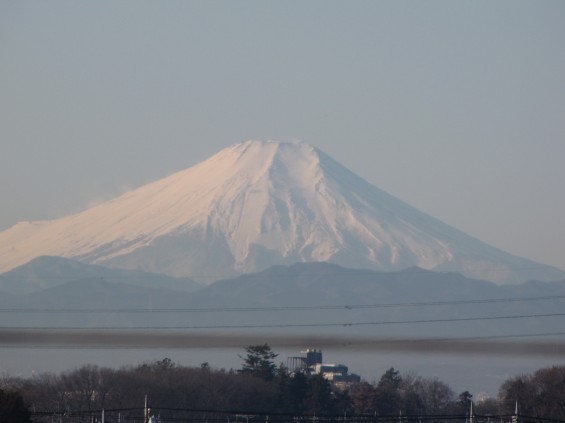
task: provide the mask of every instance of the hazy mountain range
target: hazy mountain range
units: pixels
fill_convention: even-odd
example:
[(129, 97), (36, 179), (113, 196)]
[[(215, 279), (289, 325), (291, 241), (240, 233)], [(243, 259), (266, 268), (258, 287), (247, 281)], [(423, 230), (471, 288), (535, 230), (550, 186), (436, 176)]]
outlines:
[(501, 382), (510, 375), (557, 363), (565, 352), (562, 340), (563, 314), (565, 307), (565, 281), (501, 285), (452, 273), (439, 273), (417, 268), (388, 272), (346, 268), (328, 263), (299, 263), (289, 266), (275, 266), (260, 272), (199, 286), (188, 280), (113, 269), (52, 257), (42, 257), (0, 276), (0, 312), (3, 318), (0, 333), (1, 371), (26, 373), (69, 368), (86, 363), (108, 365), (131, 364), (143, 359), (168, 357), (187, 365), (196, 365), (207, 360), (213, 366), (238, 366), (238, 354), (245, 346), (267, 342), (282, 356), (295, 355), (306, 348), (322, 348), (329, 357), (337, 357), (354, 371), (371, 380), (392, 365), (404, 371), (412, 370), (453, 383), (455, 388), (495, 392)]
[[(530, 282), (518, 285), (498, 285), (487, 281), (470, 279), (455, 273), (438, 273), (414, 267), (396, 273), (347, 268), (327, 263), (303, 263), (290, 266), (275, 266), (261, 272), (200, 286), (189, 280), (182, 280), (139, 272), (109, 269), (59, 258), (41, 257), (26, 265), (0, 276), (0, 307), (7, 310), (22, 309), (22, 313), (5, 313), (2, 325), (31, 326), (87, 326), (115, 327), (121, 325), (125, 328), (170, 326), (189, 329), (219, 326), (225, 329), (248, 330), (287, 333), (330, 333), (334, 335), (372, 334), (420, 337), (455, 336), (519, 335), (557, 331), (562, 327), (562, 312), (565, 299), (565, 282)], [(536, 315), (550, 313), (559, 314), (536, 319), (514, 319), (452, 321), (459, 318)], [(435, 320), (445, 318), (451, 321), (424, 323), (429, 319)], [(29, 287), (32, 281), (36, 288), (23, 290), (19, 287)], [(395, 323), (409, 320), (420, 322), (409, 324)]]
[(305, 144), (249, 141), (226, 148), (207, 160), (170, 176), (126, 193), (119, 197), (76, 214), (51, 221), (22, 222), (0, 233), (0, 272), (5, 272), (42, 255), (61, 256), (92, 264), (102, 264), (108, 267), (140, 270), (208, 282), (265, 269), (273, 265), (301, 262), (329, 262), (348, 267), (392, 271), (416, 266), (430, 270), (458, 272), (468, 276), (504, 283), (531, 280), (557, 280), (565, 277), (564, 271), (506, 253), (469, 236), (423, 213), (368, 183), (317, 149)]

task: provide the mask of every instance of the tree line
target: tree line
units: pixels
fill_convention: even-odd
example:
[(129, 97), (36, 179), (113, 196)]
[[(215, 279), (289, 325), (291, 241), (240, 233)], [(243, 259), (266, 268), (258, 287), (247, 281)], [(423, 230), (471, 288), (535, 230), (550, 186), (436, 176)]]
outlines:
[[(116, 369), (87, 365), (60, 374), (44, 373), (27, 378), (4, 377), (0, 384), (0, 423), (54, 422), (63, 423), (101, 422), (101, 410), (105, 410), (104, 422), (144, 422), (191, 421), (232, 423), (236, 421), (248, 423), (263, 421), (296, 421), (307, 417), (314, 420), (333, 419), (337, 421), (373, 421), (408, 422), (437, 421), (456, 418), (462, 422), (468, 418), (473, 396), (467, 391), (457, 394), (445, 383), (436, 378), (424, 378), (414, 374), (402, 374), (394, 368), (387, 369), (377, 381), (359, 383), (346, 390), (335, 389), (322, 375), (292, 374), (282, 365), (277, 366), (275, 362), (277, 355), (266, 345), (249, 346), (241, 357), (243, 365), (238, 370), (213, 369), (205, 362), (199, 367), (180, 366), (167, 359)], [(557, 366), (508, 379), (501, 385), (499, 397), (474, 404), (474, 414), (478, 416), (512, 416), (517, 400), (521, 415), (565, 421), (565, 366)], [(144, 401), (147, 397), (149, 411), (145, 414)]]

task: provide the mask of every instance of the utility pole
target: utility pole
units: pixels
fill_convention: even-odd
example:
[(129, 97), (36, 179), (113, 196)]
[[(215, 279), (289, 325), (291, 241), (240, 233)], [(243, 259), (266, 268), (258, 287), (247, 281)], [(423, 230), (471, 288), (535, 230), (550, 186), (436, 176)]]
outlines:
[(147, 422), (148, 412), (147, 399), (147, 395), (145, 395), (144, 408), (144, 423), (149, 423)]
[(518, 403), (517, 399), (515, 405), (515, 409), (514, 416), (512, 418), (512, 423), (518, 423)]

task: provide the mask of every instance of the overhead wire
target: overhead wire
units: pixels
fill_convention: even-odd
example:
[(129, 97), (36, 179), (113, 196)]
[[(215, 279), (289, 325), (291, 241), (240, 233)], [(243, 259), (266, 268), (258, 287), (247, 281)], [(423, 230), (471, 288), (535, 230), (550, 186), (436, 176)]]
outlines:
[(507, 320), (531, 318), (554, 317), (558, 317), (565, 316), (565, 313), (547, 313), (545, 314), (532, 314), (501, 316), (487, 316), (455, 318), (424, 319), (383, 321), (359, 322), (310, 323), (292, 323), (270, 324), (223, 325), (205, 325), (163, 326), (106, 326), (108, 327), (81, 326), (1, 326), (0, 330), (16, 330), (20, 331), (27, 330), (83, 330), (87, 331), (94, 330), (191, 330), (236, 329), (262, 329), (285, 328), (309, 328), (342, 327), (407, 324), (449, 323), (475, 321), (498, 320)]
[(360, 304), (322, 305), (286, 306), (242, 307), (226, 307), (152, 308), (31, 308), (20, 308), (10, 307), (0, 308), (0, 313), (65, 313), (72, 314), (125, 313), (196, 313), (219, 312), (269, 312), (292, 311), (335, 310), (349, 310), (366, 309), (439, 306), (465, 305), (542, 301), (565, 299), (565, 295), (554, 295), (552, 296), (499, 298), (463, 300), (437, 301), (394, 303)]
[[(177, 348), (205, 348), (239, 344), (245, 339), (252, 343), (259, 334), (252, 334), (244, 330), (319, 328), (414, 324), (428, 324), (563, 317), (565, 313), (548, 313), (466, 317), (455, 317), (428, 319), (329, 322), (321, 323), (296, 323), (209, 325), (126, 326), (0, 326), (0, 348), (75, 349), (126, 349)], [(316, 305), (298, 306), (185, 308), (77, 309), (0, 309), (4, 313), (16, 312), (75, 313), (160, 313), (183, 312), (191, 313), (208, 312), (273, 312), (339, 310), (415, 307), (432, 307), (541, 301), (562, 300), (565, 296), (540, 296), (526, 298), (520, 297), (441, 301), (320, 306)], [(463, 341), (469, 343), (478, 342), (481, 346), (472, 348), (489, 348), (484, 342), (499, 342), (504, 339), (564, 336), (565, 332), (505, 334), (438, 339), (406, 339), (402, 341), (405, 345), (393, 347), (405, 352), (410, 348), (418, 348), (424, 343), (431, 349), (437, 348), (433, 343)], [(282, 344), (294, 345), (298, 342), (303, 344), (307, 340), (337, 348), (350, 345), (366, 350), (371, 342), (378, 344), (375, 348), (391, 349), (390, 345), (384, 348), (382, 342), (389, 344), (394, 341), (379, 339), (366, 340), (339, 335), (327, 340), (319, 334), (302, 338), (298, 335), (283, 334), (277, 335), (271, 333), (267, 336)], [(558, 344), (547, 346), (536, 342), (527, 348), (541, 348), (544, 354), (554, 355), (557, 349), (561, 354), (565, 346)], [(502, 353), (530, 354), (530, 349), (519, 352), (508, 351), (505, 345)], [(163, 338), (164, 345), (154, 344)], [(460, 346), (449, 346), (458, 352)], [(185, 331), (199, 331), (198, 335)], [(223, 330), (223, 334), (210, 331)], [(176, 334), (161, 331), (178, 331)]]

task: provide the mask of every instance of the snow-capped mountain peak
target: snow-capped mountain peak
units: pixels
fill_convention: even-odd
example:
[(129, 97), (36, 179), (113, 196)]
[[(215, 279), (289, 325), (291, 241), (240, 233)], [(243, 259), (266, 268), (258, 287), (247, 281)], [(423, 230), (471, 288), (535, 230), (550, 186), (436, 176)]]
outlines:
[(263, 269), (274, 264), (314, 261), (330, 261), (344, 266), (396, 270), (412, 266), (440, 270), (449, 270), (500, 282), (519, 281), (531, 278), (547, 279), (563, 277), (558, 269), (549, 268), (505, 253), (468, 236), (417, 210), (366, 182), (317, 149), (307, 144), (270, 141), (248, 141), (232, 145), (199, 164), (124, 194), (112, 200), (76, 214), (51, 221), (20, 223), (0, 234), (0, 272), (4, 272), (42, 255), (55, 255), (113, 267), (132, 268), (207, 281)]

